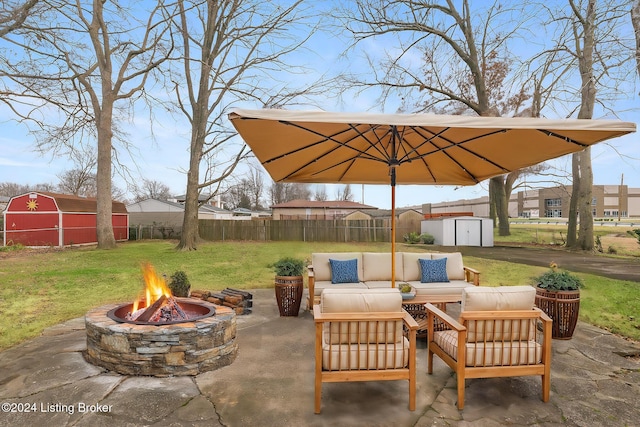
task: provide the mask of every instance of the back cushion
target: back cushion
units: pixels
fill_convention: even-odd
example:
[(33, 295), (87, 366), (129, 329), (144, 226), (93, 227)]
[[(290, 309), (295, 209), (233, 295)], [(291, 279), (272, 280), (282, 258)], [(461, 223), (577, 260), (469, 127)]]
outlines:
[(359, 281), (362, 281), (363, 274), (362, 265), (362, 254), (359, 252), (348, 252), (343, 253), (312, 253), (312, 263), (316, 281), (332, 281), (331, 272), (331, 267), (328, 259), (343, 260), (357, 259), (358, 269), (358, 275)]
[[(397, 288), (384, 288), (382, 289), (368, 289), (364, 290), (348, 289), (325, 289), (321, 295), (321, 313), (353, 313), (402, 312), (402, 298)], [(329, 329), (325, 323), (324, 334), (325, 342), (333, 344), (359, 343), (386, 343), (401, 342), (403, 335), (402, 321), (376, 322), (332, 322)]]
[(447, 258), (446, 266), (447, 274), (449, 280), (465, 280), (465, 278), (462, 254), (458, 252), (456, 253), (432, 253), (432, 259), (438, 259)]
[[(363, 260), (363, 281), (391, 281), (391, 252), (381, 253), (366, 252), (362, 254)], [(396, 281), (403, 281), (403, 268), (402, 253), (396, 253), (396, 273), (395, 275)]]
[[(531, 286), (504, 286), (502, 287), (473, 287), (465, 288), (462, 293), (461, 316), (464, 312), (475, 311), (533, 310), (535, 302), (535, 289)], [(478, 321), (471, 320), (467, 321), (467, 342), (511, 340), (524, 340), (535, 339), (535, 320)]]
[(421, 281), (421, 270), (420, 266), (419, 259), (432, 259), (432, 254), (428, 253), (413, 253), (406, 252), (402, 253), (403, 261), (403, 273), (404, 275), (402, 280), (407, 282), (414, 281)]

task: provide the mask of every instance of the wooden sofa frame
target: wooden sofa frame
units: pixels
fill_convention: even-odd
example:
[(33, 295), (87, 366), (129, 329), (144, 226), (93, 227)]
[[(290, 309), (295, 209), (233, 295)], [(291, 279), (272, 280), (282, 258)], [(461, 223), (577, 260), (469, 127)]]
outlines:
[[(414, 412), (416, 403), (416, 333), (419, 325), (406, 311), (394, 312), (322, 313), (320, 305), (314, 305), (315, 335), (315, 413), (320, 413), (321, 405), (322, 382), (347, 382), (393, 380), (409, 380), (409, 409)], [(348, 369), (348, 367), (340, 367), (334, 370), (324, 370), (322, 366), (323, 360), (323, 326), (331, 327), (331, 323), (337, 322), (349, 324), (351, 322), (375, 322), (375, 324), (384, 324), (402, 320), (409, 343), (409, 357), (408, 366), (403, 368), (383, 369), (367, 369), (363, 366), (359, 369)], [(375, 347), (394, 344), (366, 343), (358, 344), (359, 351), (367, 351), (367, 347), (371, 346)]]
[[(550, 394), (550, 376), (552, 329), (552, 321), (541, 309), (498, 311), (468, 311), (460, 313), (460, 323), (432, 304), (426, 304), (428, 328), (428, 373), (433, 374), (433, 358), (434, 354), (444, 361), (457, 374), (457, 385), (458, 409), (462, 410), (464, 406), (465, 380), (469, 378), (483, 378), (540, 375), (542, 380), (542, 401), (548, 402)], [(523, 322), (533, 321), (537, 324), (532, 329), (536, 336), (536, 341), (542, 344), (541, 363), (530, 361), (526, 363), (511, 363), (509, 359), (499, 366), (483, 366), (481, 361), (474, 366), (467, 366), (466, 346), (468, 339), (468, 326), (473, 322), (474, 328), (495, 327), (500, 324), (505, 325), (509, 322)], [(457, 332), (457, 358), (452, 357), (434, 341), (434, 333), (443, 330), (453, 330)], [(518, 339), (511, 341), (503, 337), (491, 343), (507, 347)], [(485, 346), (489, 342), (485, 337), (484, 341), (476, 342), (473, 346)]]

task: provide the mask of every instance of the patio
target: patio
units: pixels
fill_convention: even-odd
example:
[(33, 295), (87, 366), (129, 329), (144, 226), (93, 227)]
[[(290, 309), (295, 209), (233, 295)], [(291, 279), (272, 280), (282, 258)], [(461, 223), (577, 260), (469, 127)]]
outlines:
[[(313, 322), (310, 313), (302, 311), (299, 317), (279, 317), (273, 290), (255, 290), (253, 314), (238, 317), (239, 356), (231, 365), (193, 377), (154, 378), (124, 376), (107, 372), (86, 362), (81, 353), (85, 346), (84, 318), (75, 319), (47, 330), (42, 336), (0, 353), (0, 400), (3, 404), (0, 426), (63, 425), (86, 426), (136, 426), (141, 425), (192, 426), (341, 426), (530, 425), (623, 426), (636, 424), (640, 414), (640, 363), (638, 358), (623, 356), (640, 353), (638, 345), (581, 322), (572, 341), (554, 341), (550, 402), (540, 401), (540, 379), (536, 377), (468, 380), (464, 412), (455, 408), (455, 380), (447, 366), (437, 359), (433, 376), (426, 373), (426, 348), (423, 340), (418, 347), (417, 410), (409, 412), (406, 382), (381, 382), (324, 384), (321, 415), (313, 414)], [(13, 405), (24, 410), (20, 413), (6, 412)]]

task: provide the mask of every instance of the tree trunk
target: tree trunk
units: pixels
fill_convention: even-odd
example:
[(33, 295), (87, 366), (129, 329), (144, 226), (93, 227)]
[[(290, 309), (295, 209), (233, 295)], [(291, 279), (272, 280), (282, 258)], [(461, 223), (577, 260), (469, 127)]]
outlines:
[(187, 176), (187, 180), (184, 216), (180, 242), (176, 248), (180, 250), (196, 250), (199, 237), (198, 215), (199, 207), (199, 174), (202, 149), (204, 137), (202, 137), (202, 142), (198, 142), (198, 133), (200, 128), (194, 120), (192, 131), (192, 138), (190, 154), (190, 166)]
[[(591, 162), (591, 150), (587, 148), (581, 152), (573, 154), (572, 160), (573, 168), (573, 182), (569, 217), (567, 247), (585, 250), (593, 250), (594, 245), (593, 236), (593, 218), (591, 209), (593, 178)], [(578, 57), (578, 64), (582, 83), (581, 90), (581, 105), (578, 114), (578, 119), (592, 119), (596, 96), (596, 90), (593, 66), (594, 61), (593, 56), (595, 45), (595, 26), (596, 0), (589, 0), (584, 18), (577, 19), (581, 28), (582, 38), (575, 40)], [(579, 221), (579, 232), (576, 240), (569, 239), (569, 234), (576, 229), (576, 221)], [(581, 33), (576, 29), (576, 34)]]
[(508, 208), (508, 201), (506, 197), (506, 185), (503, 176), (491, 178), (491, 179), (495, 203), (496, 213), (499, 223), (499, 236), (506, 236), (510, 235)]
[(98, 116), (99, 120), (98, 129), (98, 157), (96, 178), (97, 186), (97, 209), (96, 228), (97, 232), (98, 248), (103, 249), (111, 249), (116, 247), (116, 243), (113, 230), (112, 217), (112, 210), (111, 153), (112, 149), (111, 110), (107, 109), (103, 109)]
[(579, 220), (578, 238), (576, 243), (579, 248), (586, 251), (593, 251), (594, 247), (593, 219), (592, 208), (592, 194), (593, 176), (591, 156), (591, 151), (590, 147), (577, 154), (579, 157), (580, 177), (581, 175), (580, 183), (578, 190), (578, 200), (577, 205)]
[(635, 0), (632, 6), (631, 11), (631, 15), (632, 25), (634, 29), (635, 34), (636, 48), (635, 53), (638, 76), (640, 77), (640, 0)]

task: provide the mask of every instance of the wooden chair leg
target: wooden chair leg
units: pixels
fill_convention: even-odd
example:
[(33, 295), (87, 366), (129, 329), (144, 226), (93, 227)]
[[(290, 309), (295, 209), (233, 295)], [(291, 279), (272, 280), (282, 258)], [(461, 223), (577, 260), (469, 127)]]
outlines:
[(542, 398), (543, 402), (548, 402), (550, 397), (550, 374), (540, 376), (542, 377)]
[(460, 411), (464, 408), (465, 382), (465, 378), (464, 374), (460, 375), (459, 371), (457, 374), (456, 372), (457, 380), (457, 395), (458, 399), (457, 406)]
[(319, 414), (321, 410), (321, 395), (322, 383), (321, 379), (316, 376), (315, 385), (314, 407), (314, 413)]

